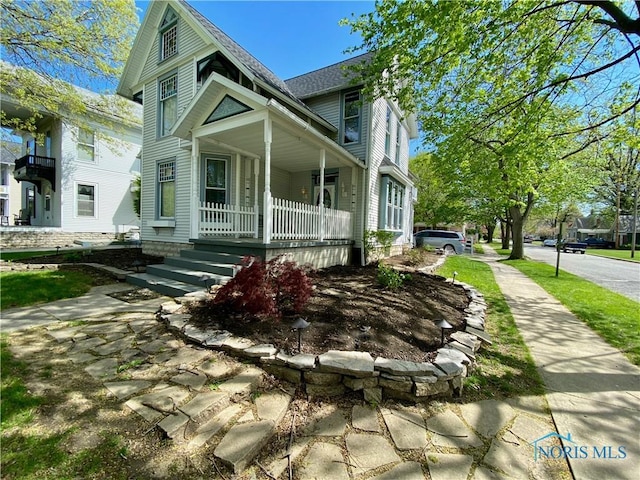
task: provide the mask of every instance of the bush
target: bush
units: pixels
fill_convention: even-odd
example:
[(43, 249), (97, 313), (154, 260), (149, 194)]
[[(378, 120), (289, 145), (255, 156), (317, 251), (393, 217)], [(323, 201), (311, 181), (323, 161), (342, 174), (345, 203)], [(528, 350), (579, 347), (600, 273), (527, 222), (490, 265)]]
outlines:
[(299, 267), (295, 262), (286, 260), (281, 255), (265, 263), (260, 257), (248, 256), (243, 258), (238, 271), (233, 279), (219, 289), (213, 301), (214, 305), (222, 306), (231, 312), (258, 317), (265, 316), (280, 318), (283, 314), (300, 313), (312, 295), (312, 284), (307, 275), (307, 269)]
[(396, 290), (401, 287), (405, 280), (410, 280), (410, 275), (401, 273), (396, 270), (390, 266), (380, 262), (378, 265), (377, 282), (382, 286), (391, 290)]

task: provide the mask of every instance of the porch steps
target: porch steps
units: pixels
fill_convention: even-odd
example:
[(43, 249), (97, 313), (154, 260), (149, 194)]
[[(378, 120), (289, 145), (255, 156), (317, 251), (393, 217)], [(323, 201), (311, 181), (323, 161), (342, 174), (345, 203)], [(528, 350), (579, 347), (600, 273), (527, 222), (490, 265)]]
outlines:
[(126, 279), (128, 283), (153, 290), (163, 295), (174, 297), (179, 297), (193, 292), (205, 290), (201, 281), (198, 286), (189, 284), (171, 279), (164, 278), (146, 273), (135, 273), (127, 276)]

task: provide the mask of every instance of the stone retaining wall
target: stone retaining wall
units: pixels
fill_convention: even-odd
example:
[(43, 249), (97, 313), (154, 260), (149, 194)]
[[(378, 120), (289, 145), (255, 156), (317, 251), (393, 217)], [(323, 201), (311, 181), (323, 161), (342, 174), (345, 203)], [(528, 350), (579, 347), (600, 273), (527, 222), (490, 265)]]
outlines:
[(457, 282), (465, 289), (470, 300), (466, 313), (466, 330), (453, 333), (444, 347), (439, 349), (433, 362), (414, 362), (382, 358), (373, 359), (368, 352), (332, 350), (320, 355), (301, 354), (288, 355), (270, 344), (257, 345), (247, 339), (235, 336), (227, 331), (196, 327), (190, 322), (191, 315), (178, 313), (183, 303), (201, 301), (197, 294), (163, 304), (158, 316), (173, 331), (183, 335), (186, 339), (203, 347), (226, 351), (237, 357), (250, 360), (275, 376), (291, 383), (303, 386), (309, 396), (339, 396), (348, 391), (362, 391), (365, 402), (380, 403), (384, 397), (417, 402), (433, 396), (461, 396), (463, 388), (463, 379), (475, 364), (476, 354), (483, 343), (491, 344), (490, 336), (484, 331), (486, 305), (483, 296), (471, 286)]
[(171, 256), (179, 256), (181, 250), (193, 249), (194, 245), (190, 243), (180, 243), (172, 242), (152, 241), (144, 240), (142, 243), (142, 253), (148, 255), (164, 257)]
[(10, 249), (51, 248), (71, 246), (77, 241), (87, 241), (95, 244), (99, 243), (108, 244), (116, 240), (116, 235), (112, 232), (65, 232), (60, 229), (52, 228), (14, 227), (0, 229), (0, 248), (5, 249)]

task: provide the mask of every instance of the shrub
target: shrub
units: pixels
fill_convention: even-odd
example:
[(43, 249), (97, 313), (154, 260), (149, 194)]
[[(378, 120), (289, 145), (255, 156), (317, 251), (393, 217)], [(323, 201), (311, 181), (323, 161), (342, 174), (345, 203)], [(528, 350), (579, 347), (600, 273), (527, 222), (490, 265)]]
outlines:
[(401, 273), (396, 270), (390, 266), (380, 262), (378, 265), (377, 282), (382, 286), (391, 290), (396, 290), (401, 287), (405, 280), (410, 280), (410, 275)]
[(281, 255), (265, 263), (260, 257), (248, 256), (243, 258), (235, 277), (220, 289), (219, 289), (212, 304), (222, 306), (232, 312), (241, 314), (245, 316), (269, 316), (278, 318), (285, 314), (301, 312), (312, 294), (312, 285), (305, 268), (299, 267), (295, 262), (286, 260)]

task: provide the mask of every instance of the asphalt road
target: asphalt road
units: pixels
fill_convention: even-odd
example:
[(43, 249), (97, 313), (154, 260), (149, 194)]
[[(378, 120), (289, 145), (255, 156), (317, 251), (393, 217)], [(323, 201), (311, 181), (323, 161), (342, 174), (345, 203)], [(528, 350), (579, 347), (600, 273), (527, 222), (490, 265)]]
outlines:
[[(581, 277), (634, 300), (640, 303), (640, 263), (629, 262), (584, 254), (560, 253), (560, 269)], [(534, 260), (542, 261), (555, 267), (557, 255), (555, 248), (529, 245), (525, 245), (525, 255)], [(635, 254), (640, 256), (640, 251)]]

